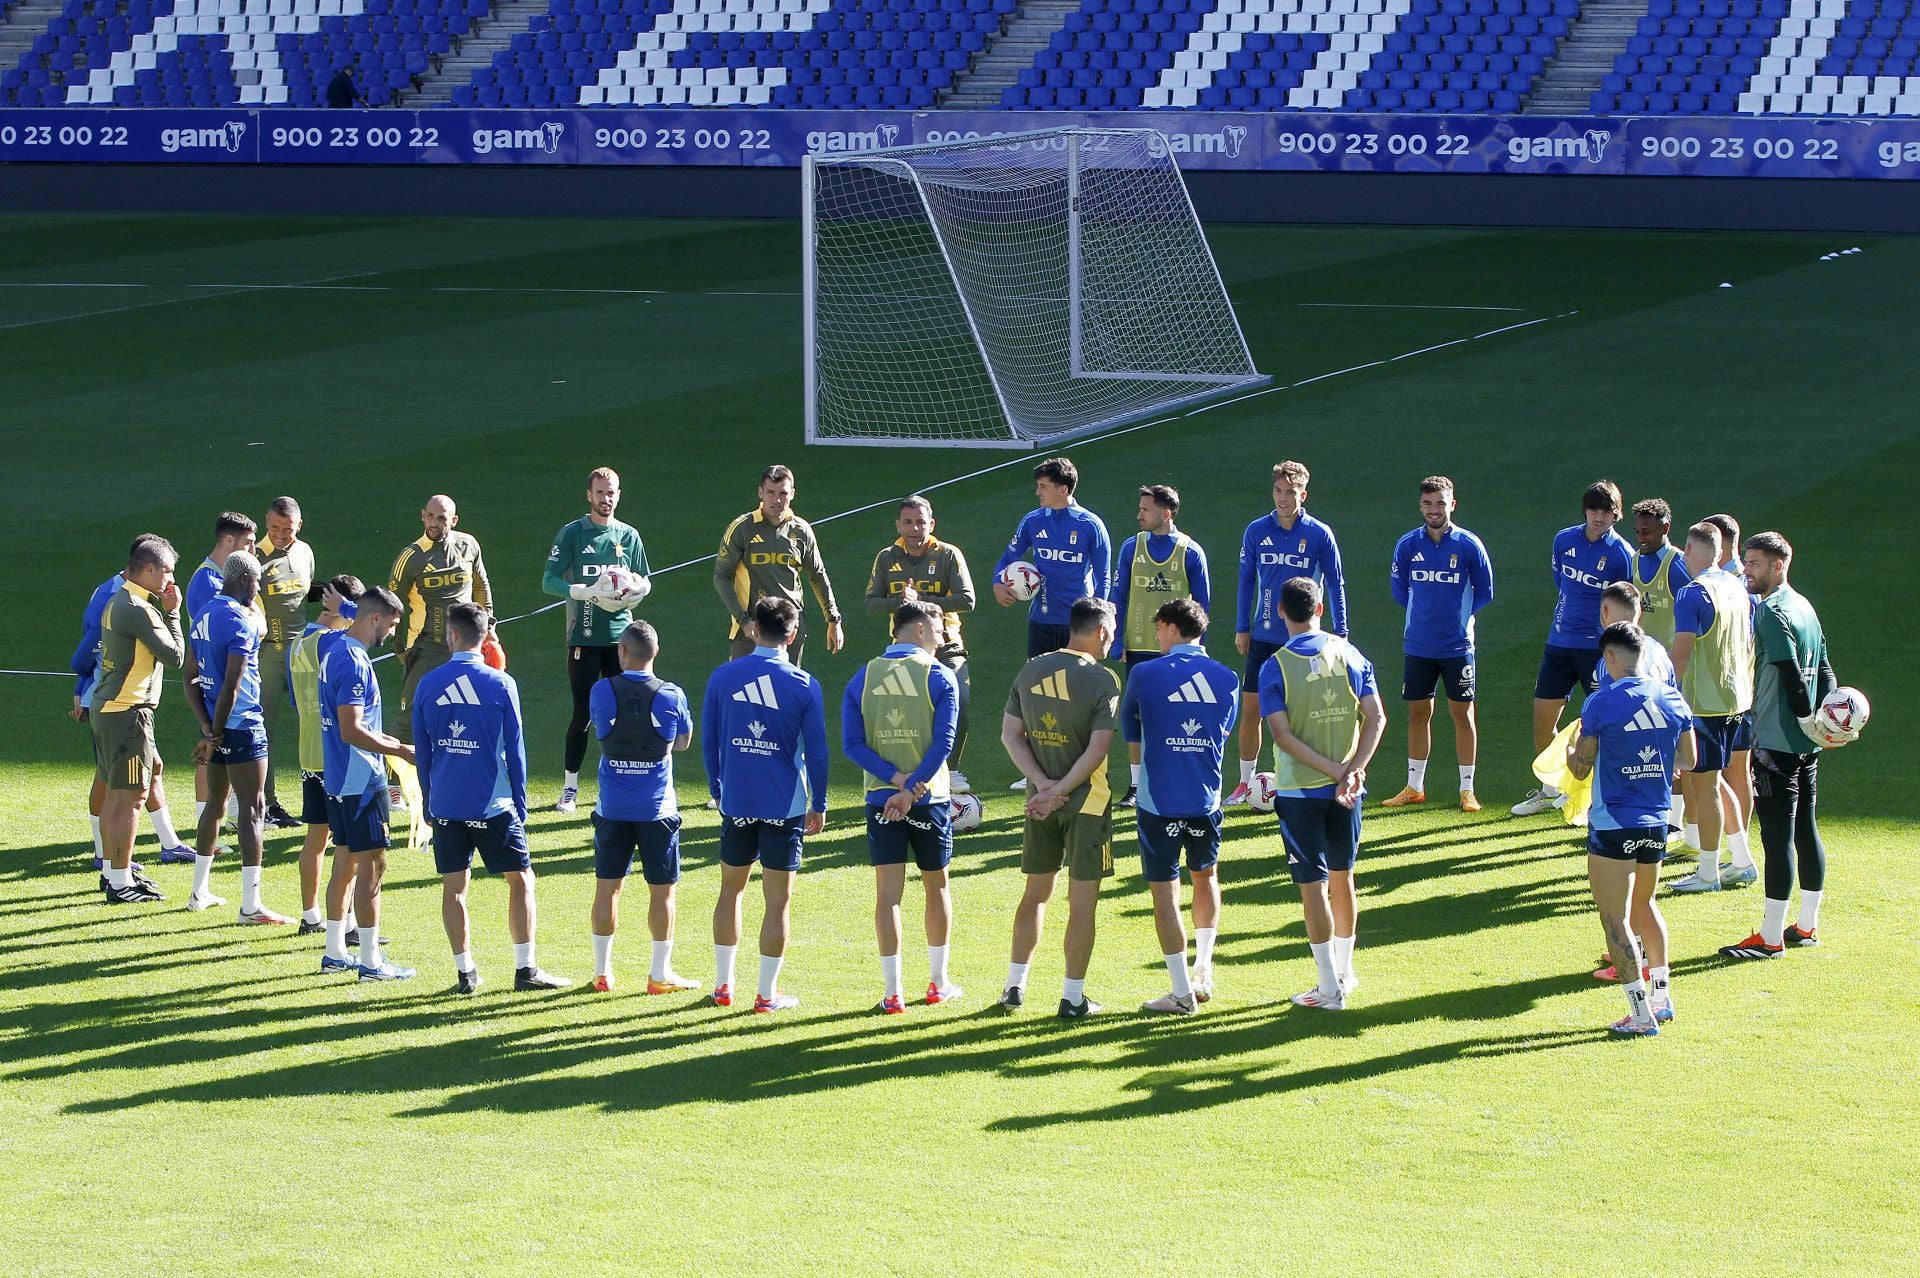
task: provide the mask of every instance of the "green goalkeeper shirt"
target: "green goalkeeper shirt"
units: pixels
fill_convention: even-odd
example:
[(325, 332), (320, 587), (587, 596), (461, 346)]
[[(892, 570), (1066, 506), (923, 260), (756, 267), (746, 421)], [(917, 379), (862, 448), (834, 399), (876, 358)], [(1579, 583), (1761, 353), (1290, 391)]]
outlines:
[(607, 569), (618, 566), (648, 577), (651, 572), (640, 535), (635, 528), (614, 518), (601, 526), (585, 515), (560, 529), (552, 545), (541, 585), (546, 594), (566, 599), (567, 647), (608, 646), (617, 643), (632, 619), (629, 611), (610, 612), (589, 602), (569, 598), (572, 584), (593, 584)]

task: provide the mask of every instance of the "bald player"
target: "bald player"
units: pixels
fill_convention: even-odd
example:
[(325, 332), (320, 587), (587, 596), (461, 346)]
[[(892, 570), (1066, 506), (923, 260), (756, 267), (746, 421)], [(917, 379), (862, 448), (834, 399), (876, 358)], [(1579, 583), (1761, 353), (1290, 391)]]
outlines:
[(403, 603), (404, 619), (395, 644), (403, 660), (403, 685), (394, 732), (401, 741), (412, 741), (412, 703), (420, 678), (450, 658), (446, 629), (448, 611), (455, 603), (470, 602), (491, 609), (492, 595), (479, 544), (470, 534), (457, 531), (458, 515), (455, 502), (447, 495), (434, 495), (420, 512), (424, 533), (401, 551), (390, 573), (389, 589)]

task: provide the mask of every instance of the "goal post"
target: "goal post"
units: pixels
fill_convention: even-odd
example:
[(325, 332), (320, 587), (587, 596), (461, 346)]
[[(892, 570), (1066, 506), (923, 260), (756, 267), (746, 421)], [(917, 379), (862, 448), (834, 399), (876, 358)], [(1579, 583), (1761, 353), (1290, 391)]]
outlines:
[(1049, 129), (975, 140), (806, 158), (803, 166), (804, 338), (806, 437), (812, 443), (1030, 448), (1145, 419), (1269, 382), (1255, 367), (1209, 247), (1165, 138), (1150, 129)]

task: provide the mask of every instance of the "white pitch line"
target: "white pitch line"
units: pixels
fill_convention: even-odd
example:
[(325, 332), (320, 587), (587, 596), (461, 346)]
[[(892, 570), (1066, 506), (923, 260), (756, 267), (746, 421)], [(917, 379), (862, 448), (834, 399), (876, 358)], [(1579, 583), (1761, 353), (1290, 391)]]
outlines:
[(427, 291), (450, 293), (558, 294), (607, 295), (669, 295), (671, 290), (649, 289), (530, 287), (494, 287), (434, 286)]
[(46, 283), (0, 281), (0, 287), (11, 288), (76, 289), (144, 289), (154, 285), (143, 283)]
[[(169, 305), (196, 299), (185, 295), (67, 315), (52, 316), (0, 325), (0, 332), (75, 321)], [(196, 285), (187, 287), (202, 289), (227, 289), (219, 296), (236, 296), (266, 288), (284, 288), (293, 286), (239, 285)], [(361, 271), (308, 282), (304, 288), (381, 273), (374, 271)]]
[(1389, 309), (1526, 313), (1526, 307), (1427, 304), (1348, 303), (1295, 303), (1300, 308), (1354, 309)]
[[(1383, 366), (1440, 349), (1526, 328), (1579, 314), (1575, 309), (1555, 315), (1537, 318), (1436, 345), (1305, 378), (1289, 384), (1273, 386), (1169, 416), (1146, 421), (1074, 441), (1076, 450), (1097, 442), (1106, 441), (1277, 392), (1295, 389), (1347, 374)], [(1031, 464), (1031, 456), (1019, 456), (913, 489), (920, 494), (948, 487), (1016, 466)], [(899, 497), (888, 497), (810, 521), (817, 526), (896, 503)], [(717, 556), (709, 554), (654, 570), (654, 577), (713, 562)], [(495, 621), (501, 625), (538, 616), (564, 606), (567, 600), (556, 600), (531, 611)], [(71, 672), (0, 670), (0, 675), (24, 675), (72, 678)], [(389, 651), (373, 658), (375, 662), (390, 660), (394, 654)]]

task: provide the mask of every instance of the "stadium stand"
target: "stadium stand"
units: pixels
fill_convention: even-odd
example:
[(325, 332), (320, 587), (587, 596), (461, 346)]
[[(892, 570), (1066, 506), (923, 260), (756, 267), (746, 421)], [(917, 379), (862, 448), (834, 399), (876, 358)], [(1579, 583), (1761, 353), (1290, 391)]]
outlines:
[[(374, 103), (526, 108), (641, 105), (928, 109), (939, 105), (1004, 32), (1035, 28), (1017, 0), (550, 0), (545, 13), (502, 12), (492, 0), (5, 0), (0, 15), (45, 24), (29, 41), (16, 22), (0, 25), (0, 47), (18, 59), (0, 74), (0, 104), (149, 106), (320, 105), (333, 72), (348, 64)], [(986, 87), (1004, 109), (1453, 112), (1521, 112), (1579, 15), (1579, 0), (1082, 0), (1076, 8), (1044, 15), (1045, 46), (1021, 62)], [(1646, 13), (1587, 104), (1595, 113), (1920, 115), (1920, 15), (1913, 0), (1648, 0)], [(494, 27), (431, 93), (414, 98), (472, 34)], [(1578, 90), (1580, 102), (1616, 44), (1610, 38)]]

